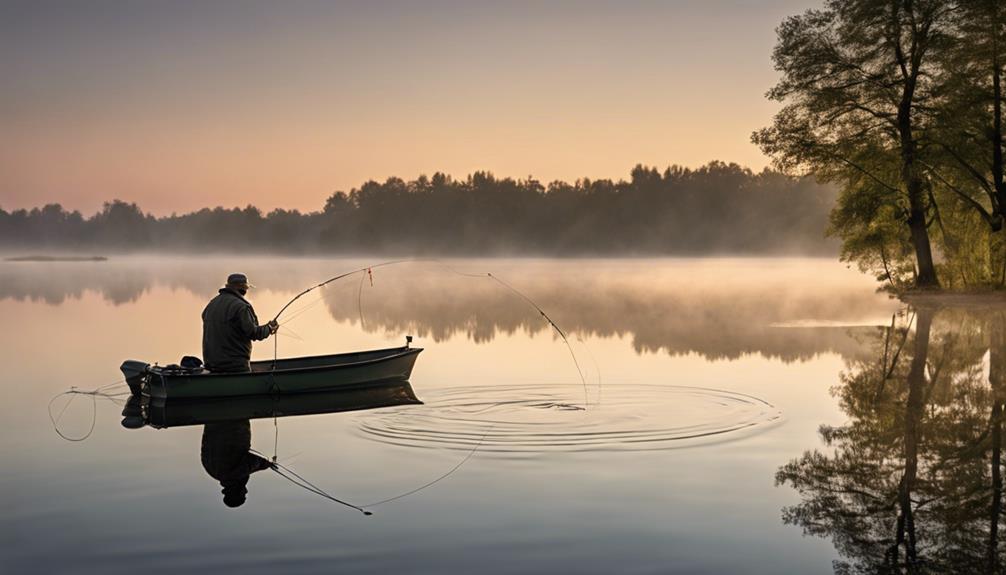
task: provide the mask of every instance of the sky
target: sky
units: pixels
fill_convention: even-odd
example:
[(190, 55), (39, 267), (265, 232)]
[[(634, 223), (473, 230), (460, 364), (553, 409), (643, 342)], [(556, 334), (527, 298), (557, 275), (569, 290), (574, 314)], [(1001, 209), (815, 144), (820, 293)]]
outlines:
[(113, 197), (137, 203), (145, 210), (162, 215), (216, 205), (318, 210), (335, 190), (348, 191), (366, 181), (444, 172), (462, 178), (475, 170), (544, 181), (627, 177), (634, 164), (699, 166), (711, 160), (732, 161), (760, 171), (769, 161), (750, 141), (751, 132), (769, 123), (779, 105), (763, 97), (778, 77), (770, 59), (777, 25), (787, 16), (821, 4), (812, 0), (580, 1), (265, 1), (101, 0), (52, 2), (0, 0), (0, 208), (9, 210), (56, 202), (89, 215)]

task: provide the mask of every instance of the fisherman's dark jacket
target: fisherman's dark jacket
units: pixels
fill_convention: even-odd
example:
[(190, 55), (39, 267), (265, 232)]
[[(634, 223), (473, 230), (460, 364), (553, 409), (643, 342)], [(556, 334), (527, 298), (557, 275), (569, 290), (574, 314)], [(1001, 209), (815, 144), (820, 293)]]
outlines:
[(251, 304), (235, 291), (224, 287), (207, 305), (202, 314), (203, 324), (202, 358), (208, 370), (218, 372), (249, 371), (252, 342), (269, 338), (270, 332), (268, 325), (260, 325)]

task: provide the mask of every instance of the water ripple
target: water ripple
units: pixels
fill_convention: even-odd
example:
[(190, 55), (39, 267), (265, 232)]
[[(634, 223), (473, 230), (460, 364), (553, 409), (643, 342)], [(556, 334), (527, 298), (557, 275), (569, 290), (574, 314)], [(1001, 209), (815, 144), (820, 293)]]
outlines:
[(365, 438), (389, 444), (422, 448), (471, 449), (478, 445), (480, 451), (511, 452), (574, 451), (632, 451), (668, 449), (689, 446), (737, 437), (781, 420), (781, 413), (773, 405), (757, 397), (718, 389), (660, 385), (614, 384), (605, 387), (600, 401), (595, 400), (585, 409), (575, 401), (580, 386), (571, 385), (473, 386), (432, 390), (422, 393), (426, 404), (359, 413), (357, 432)]

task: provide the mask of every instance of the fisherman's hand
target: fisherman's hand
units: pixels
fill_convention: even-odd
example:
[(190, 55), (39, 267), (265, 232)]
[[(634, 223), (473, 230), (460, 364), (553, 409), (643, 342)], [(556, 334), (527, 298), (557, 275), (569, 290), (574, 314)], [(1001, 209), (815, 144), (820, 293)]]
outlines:
[(279, 326), (278, 322), (275, 320), (270, 320), (267, 325), (268, 325), (271, 334), (273, 334), (277, 333)]

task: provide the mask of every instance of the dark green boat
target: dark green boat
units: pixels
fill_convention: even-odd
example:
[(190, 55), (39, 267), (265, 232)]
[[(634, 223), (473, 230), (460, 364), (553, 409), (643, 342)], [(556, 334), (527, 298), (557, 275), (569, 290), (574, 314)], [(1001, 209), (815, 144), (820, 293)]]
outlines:
[(407, 344), (403, 347), (328, 355), (251, 362), (251, 371), (236, 373), (212, 373), (202, 368), (186, 368), (175, 365), (159, 366), (133, 360), (125, 361), (120, 368), (133, 394), (165, 399), (199, 399), (312, 392), (333, 390), (408, 380), (421, 348), (412, 348)]
[(274, 396), (267, 395), (205, 399), (171, 400), (138, 395), (130, 397), (122, 413), (124, 427), (133, 428), (148, 426), (159, 429), (243, 420), (322, 414), (374, 409), (386, 407), (422, 404), (406, 380), (383, 384), (329, 391), (289, 394)]

